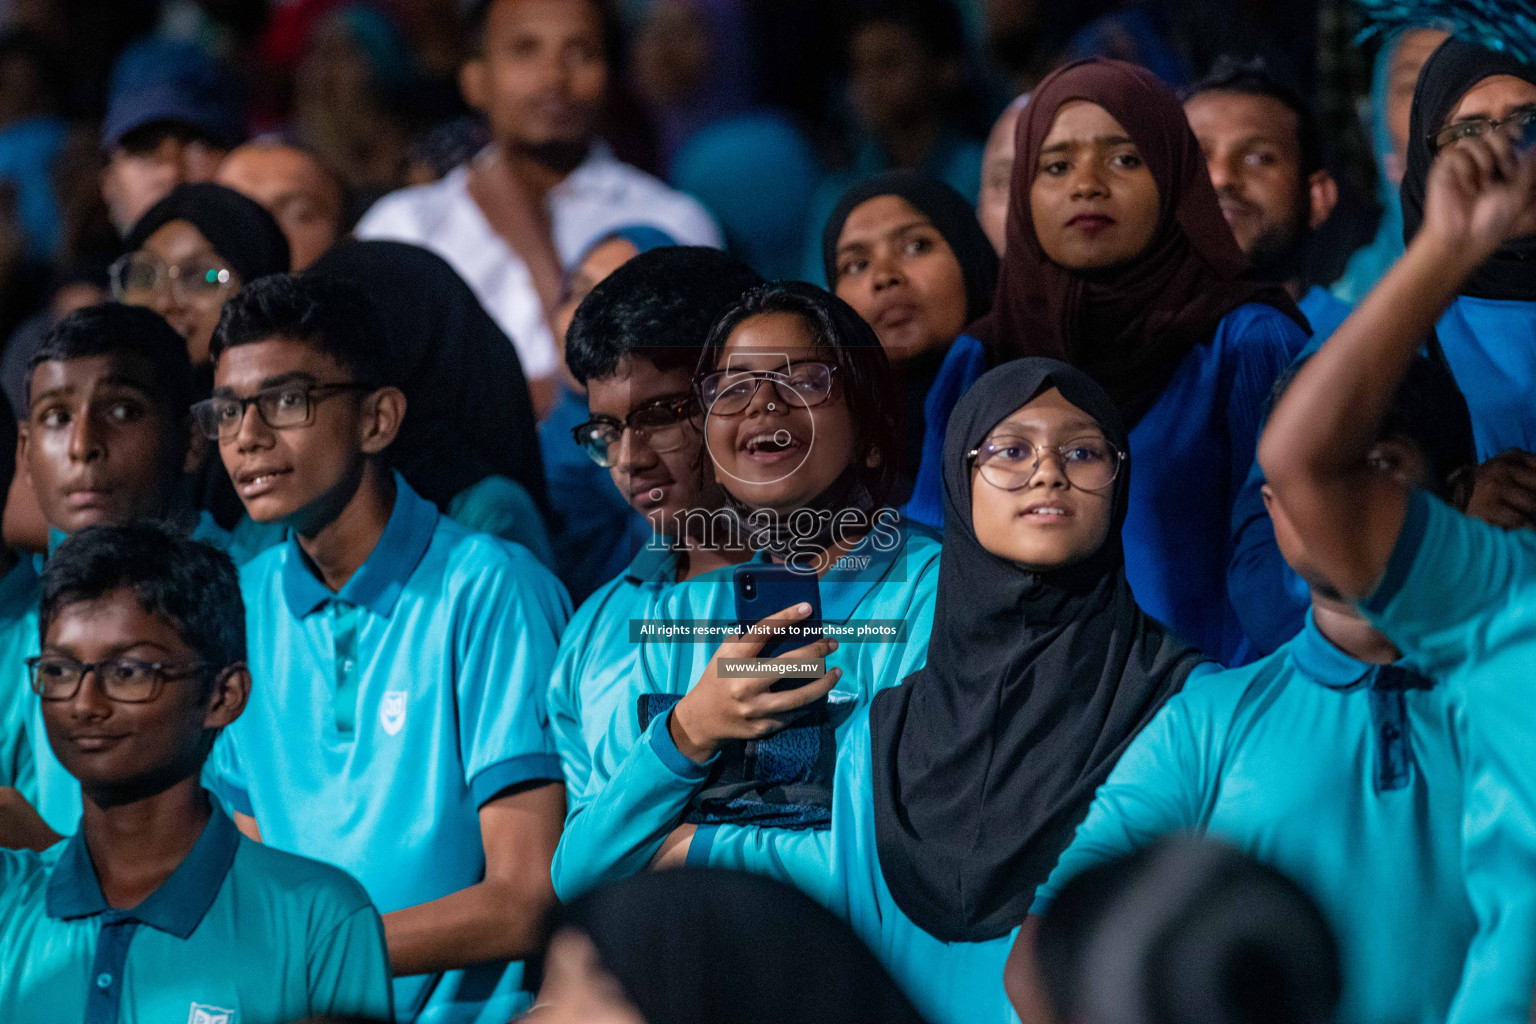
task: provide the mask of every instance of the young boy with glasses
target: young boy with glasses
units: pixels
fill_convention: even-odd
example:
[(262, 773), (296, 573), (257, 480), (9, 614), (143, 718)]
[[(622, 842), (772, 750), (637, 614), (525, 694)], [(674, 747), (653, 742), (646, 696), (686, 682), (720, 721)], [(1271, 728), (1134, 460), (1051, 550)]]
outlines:
[(43, 852), (0, 850), (0, 998), (0, 1019), (11, 1021), (131, 1020), (277, 1022), (317, 1013), (390, 1017), (391, 997), (381, 921), (359, 884), (333, 867), (249, 841), (199, 783), (202, 766), (219, 733), (241, 715), (250, 693), (243, 614), (235, 568), (227, 556), (151, 523), (89, 528), (61, 545), (41, 575), (41, 655), (28, 659), (33, 690), (54, 751), (86, 795), (80, 833)]
[[(577, 308), (566, 337), (566, 361), (573, 375), (587, 387), (591, 420), (573, 429), (574, 439), (597, 464), (609, 469), (615, 488), (653, 524), (654, 540), (636, 552), (630, 566), (584, 601), (567, 628), (549, 690), (549, 710), (567, 786), (568, 819), (578, 816), (594, 760), (605, 757), (603, 740), (614, 717), (632, 708), (637, 692), (633, 684), (640, 644), (631, 637), (630, 623), (650, 617), (659, 596), (678, 584), (746, 559), (751, 551), (711, 546), (697, 534), (704, 517), (720, 508), (724, 496), (701, 449), (698, 406), (691, 381), (713, 323), (762, 279), (750, 269), (720, 251), (701, 247), (664, 247), (636, 256), (598, 284)], [(604, 765), (605, 778), (616, 765)]]
[(251, 517), (288, 526), (289, 540), (252, 561), (242, 572), (253, 674), (261, 681), (243, 718), (225, 734), (214, 759), (219, 783), (244, 831), (274, 846), (336, 864), (358, 877), (382, 911), (400, 1020), (504, 1021), (524, 1007), (521, 960), (537, 951), (553, 896), (548, 869), (566, 809), (560, 767), (548, 729), (544, 695), (569, 607), (561, 586), (525, 548), (466, 530), (444, 517), (387, 466), (386, 454), (407, 412), (403, 394), (385, 379), (378, 360), (379, 319), (366, 296), (344, 280), (309, 275), (268, 277), (249, 285), (226, 306), (214, 343), (215, 389), (196, 409)]
[[(76, 310), (52, 329), (30, 361), (28, 404), (19, 426), (18, 471), (24, 474), (50, 528), (50, 548), (85, 527), (141, 519), (163, 519), (181, 532), (228, 550), (238, 562), (260, 548), (259, 530), (228, 533), (192, 504), (188, 477), (207, 457), (207, 447), (194, 437), (188, 415), (196, 384), (184, 341), (162, 318), (148, 309), (106, 304)], [(13, 812), (0, 818), (0, 845), (44, 848), (74, 830), (81, 814), (80, 789), (49, 750), (36, 707), (23, 717), (36, 788), (24, 794), (30, 806), (14, 805)], [(37, 652), (36, 567), (29, 558), (8, 578), (0, 604), (21, 610), (0, 632), (0, 686), (14, 692), (25, 687), (22, 659)]]

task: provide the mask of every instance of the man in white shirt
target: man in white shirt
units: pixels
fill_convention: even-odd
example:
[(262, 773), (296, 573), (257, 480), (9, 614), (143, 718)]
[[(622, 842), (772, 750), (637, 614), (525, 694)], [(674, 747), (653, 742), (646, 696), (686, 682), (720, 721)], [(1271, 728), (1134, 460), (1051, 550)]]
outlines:
[(400, 190), (379, 200), (357, 225), (357, 237), (393, 239), (420, 244), (438, 252), (464, 277), (488, 311), (514, 341), (538, 405), (547, 409), (562, 358), (548, 320), (558, 305), (562, 269), (574, 263), (583, 248), (606, 230), (632, 224), (654, 225), (683, 244), (720, 246), (720, 230), (700, 203), (619, 160), (592, 133), (606, 90), (605, 14), (600, 0), (479, 0), (469, 20), (471, 57), (460, 71), (460, 86), (468, 103), (487, 114), (492, 145), (436, 183)]

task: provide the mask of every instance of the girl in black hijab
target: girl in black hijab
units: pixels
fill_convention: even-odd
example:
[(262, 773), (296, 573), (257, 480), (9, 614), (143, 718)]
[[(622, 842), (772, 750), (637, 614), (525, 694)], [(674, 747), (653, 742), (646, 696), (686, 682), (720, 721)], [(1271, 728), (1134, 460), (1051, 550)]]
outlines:
[(764, 878), (739, 873), (687, 869), (646, 874), (594, 891), (565, 908), (550, 947), (534, 1019), (549, 1024), (798, 1024), (922, 1024), (919, 1016), (875, 958), (840, 920), (799, 892)]
[(1000, 261), (967, 201), (948, 184), (915, 171), (894, 171), (855, 186), (844, 195), (825, 224), (822, 242), (823, 262), (828, 286), (874, 328), (893, 364), (902, 393), (903, 431), (907, 473), (915, 473), (921, 456), (927, 394), (950, 347), (965, 327), (991, 311)]
[(836, 763), (830, 835), (810, 839), (760, 830), (756, 845), (729, 841), (723, 826), (702, 855), (714, 866), (745, 866), (809, 885), (869, 943), (928, 1019), (943, 1024), (1014, 1020), (1003, 986), (1003, 967), (1015, 932), (1101, 783), (1132, 738), (1203, 661), (1139, 609), (1126, 582), (1119, 536), (1130, 492), (1126, 433), (1114, 402), (1086, 373), (1054, 360), (1026, 357), (984, 374), (955, 408), (946, 440), (943, 471), (947, 523), (927, 666), (873, 698), (867, 718), (853, 718)]
[[(1530, 397), (1536, 390), (1536, 235), (1508, 241), (1470, 277), (1436, 327), (1435, 342), (1465, 395), (1472, 415), (1478, 458), (1485, 461), (1517, 448), (1507, 459), (1524, 466), (1523, 476), (1536, 468), (1536, 420)], [(1411, 241), (1422, 225), (1427, 177), (1436, 153), (1462, 136), (1492, 130), (1515, 134), (1536, 132), (1531, 119), (1536, 110), (1536, 69), (1513, 57), (1452, 37), (1437, 48), (1420, 74), (1412, 105), (1407, 160), (1401, 191), (1405, 240)], [(1536, 506), (1536, 494), (1520, 494), (1499, 525), (1514, 528), (1532, 523), (1525, 509)]]

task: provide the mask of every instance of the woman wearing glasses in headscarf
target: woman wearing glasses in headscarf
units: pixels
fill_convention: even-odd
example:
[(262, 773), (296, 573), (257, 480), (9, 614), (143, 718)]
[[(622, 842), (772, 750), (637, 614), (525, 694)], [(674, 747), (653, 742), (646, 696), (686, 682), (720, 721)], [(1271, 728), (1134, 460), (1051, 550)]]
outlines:
[(1104, 387), (1122, 413), (1139, 469), (1125, 530), (1126, 573), (1141, 604), (1178, 635), (1229, 664), (1247, 660), (1241, 629), (1226, 597), (1231, 508), (1253, 462), (1261, 414), (1273, 381), (1308, 341), (1305, 320), (1282, 288), (1257, 284), (1220, 211), (1202, 154), (1176, 96), (1144, 68), (1096, 58), (1067, 65), (1042, 81), (1021, 114), (1003, 264), (994, 309), (953, 346), (930, 395), (928, 435), (910, 514), (923, 523), (941, 520), (939, 467), (946, 410), (987, 367), (1029, 355), (1059, 358), (1082, 369)]
[[(1536, 427), (1536, 407), (1530, 398), (1536, 391), (1536, 235), (1508, 241), (1462, 285), (1459, 296), (1438, 322), (1430, 353), (1438, 347), (1466, 398), (1471, 413), (1479, 460), (1491, 460), (1478, 470), (1467, 512), (1506, 528), (1536, 525)], [(1514, 137), (1517, 146), (1536, 143), (1536, 69), (1510, 56), (1452, 37), (1435, 50), (1420, 75), (1412, 107), (1406, 167), (1401, 189), (1404, 237), (1411, 242), (1423, 222), (1426, 183), (1435, 154), (1460, 140), (1496, 132)]]
[(1139, 608), (1126, 581), (1120, 536), (1133, 484), (1126, 432), (1110, 396), (1085, 373), (1058, 361), (1025, 357), (983, 375), (956, 407), (947, 435), (943, 468), (946, 524), (937, 601), (925, 666), (897, 687), (882, 690), (853, 721), (837, 755), (830, 832), (801, 834), (772, 829), (699, 828), (688, 845), (687, 862), (767, 873), (798, 884), (849, 920), (927, 1017), (939, 1024), (1013, 1021), (1003, 979), (1004, 962), (1035, 895), (1088, 809), (1093, 794), (1135, 735), (1193, 674), (1215, 668)]
[[(608, 756), (593, 765), (583, 808), (570, 816), (552, 867), (556, 890), (563, 900), (681, 853), (693, 827), (715, 823), (753, 824), (804, 838), (831, 823), (831, 766), (851, 715), (881, 689), (895, 685), (925, 662), (937, 578), (939, 541), (930, 530), (906, 523), (890, 504), (900, 487), (889, 456), (896, 441), (893, 389), (887, 357), (872, 329), (844, 302), (816, 287), (791, 281), (752, 291), (714, 327), (699, 383), (706, 455), (727, 504), (710, 522), (721, 540), (742, 539), (756, 551), (745, 567), (781, 563), (816, 585), (820, 603), (821, 639), (800, 634), (780, 660), (821, 660), (820, 671), (784, 690), (776, 677), (730, 675), (721, 660), (757, 658), (769, 637), (762, 633), (684, 635), (643, 644), (638, 702), (616, 717), (607, 735)], [(721, 570), (666, 593), (647, 621), (659, 626), (732, 622), (737, 619), (732, 570)], [(812, 611), (799, 603), (786, 609), (764, 607), (766, 628), (793, 627)], [(758, 828), (737, 829), (720, 842), (753, 841)]]

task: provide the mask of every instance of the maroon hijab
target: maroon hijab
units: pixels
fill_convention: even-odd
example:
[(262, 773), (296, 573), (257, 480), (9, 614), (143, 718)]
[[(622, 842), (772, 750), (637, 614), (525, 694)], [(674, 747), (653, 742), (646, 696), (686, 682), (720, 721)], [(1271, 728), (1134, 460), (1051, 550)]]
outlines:
[[(1133, 422), (1156, 397), (1190, 349), (1210, 339), (1221, 317), (1247, 302), (1271, 304), (1308, 330), (1305, 319), (1285, 291), (1250, 280), (1248, 263), (1222, 216), (1204, 159), (1177, 96), (1147, 69), (1117, 60), (1095, 58), (1067, 64), (1043, 80), (1024, 109), (1017, 128), (1017, 147), (1006, 226), (1007, 247), (992, 311), (967, 331), (989, 347), (995, 363), (1029, 355), (1054, 358), (1079, 366), (1098, 381)], [(1101, 105), (1129, 132), (1157, 183), (1161, 209), (1153, 238), (1141, 255), (1127, 265), (1095, 273), (1073, 272), (1051, 261), (1040, 246), (1030, 215), (1030, 193), (1041, 149), (1061, 106), (1077, 99)]]

